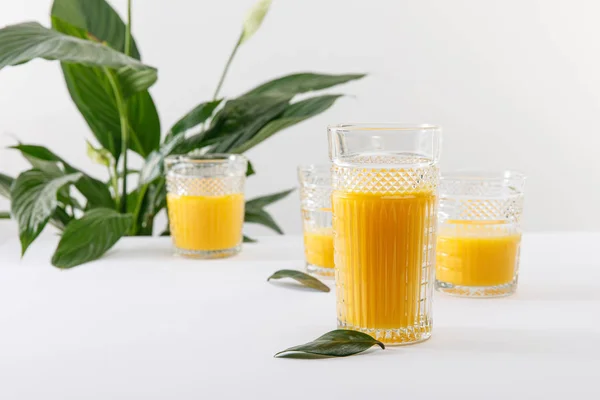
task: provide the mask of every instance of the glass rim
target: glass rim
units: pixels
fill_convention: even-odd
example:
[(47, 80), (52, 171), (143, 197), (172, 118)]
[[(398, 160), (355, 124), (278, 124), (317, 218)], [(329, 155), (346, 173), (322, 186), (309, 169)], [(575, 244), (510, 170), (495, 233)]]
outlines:
[(201, 164), (206, 164), (210, 163), (219, 164), (223, 164), (230, 163), (228, 164), (247, 163), (248, 159), (243, 155), (227, 153), (209, 153), (211, 154), (197, 155), (172, 155), (165, 157), (164, 161), (166, 165), (171, 165), (180, 163)]
[(419, 124), (415, 123), (344, 123), (342, 124), (328, 125), (328, 131), (404, 131), (427, 130), (441, 130), (441, 126), (439, 125), (423, 123)]
[[(300, 183), (300, 187), (321, 188), (330, 188), (332, 187), (330, 174), (331, 170), (331, 164), (322, 163), (324, 164), (302, 164), (297, 167), (298, 178)], [(313, 172), (320, 173), (327, 173), (327, 177), (329, 180), (329, 184), (309, 182), (310, 178), (306, 178), (305, 174)]]
[(299, 164), (297, 168), (299, 172), (312, 171), (323, 171), (325, 170), (330, 171), (331, 167), (331, 163), (323, 163), (319, 164)]
[(526, 182), (527, 177), (524, 173), (514, 170), (498, 170), (494, 171), (478, 170), (456, 170), (446, 173), (442, 173), (440, 177), (440, 182), (460, 181), (481, 182), (515, 182), (513, 181)]

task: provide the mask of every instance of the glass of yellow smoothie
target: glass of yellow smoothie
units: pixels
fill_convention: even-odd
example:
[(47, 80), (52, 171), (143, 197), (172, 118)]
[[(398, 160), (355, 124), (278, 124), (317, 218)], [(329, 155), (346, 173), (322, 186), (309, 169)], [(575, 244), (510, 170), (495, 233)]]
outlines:
[(439, 171), (437, 165), (439, 159), (441, 129), (437, 126), (427, 125), (390, 124), (386, 125), (341, 125), (329, 127), (330, 154), (332, 161), (332, 199), (338, 327), (364, 332), (387, 344), (408, 344), (422, 341), (431, 337), (432, 321), (432, 297), (434, 273)]
[(223, 154), (212, 154), (199, 156), (172, 156), (165, 159), (168, 215), (172, 240), (177, 254), (197, 258), (222, 258), (237, 254), (241, 249), (244, 214), (244, 190), (247, 165), (247, 159), (241, 155)]
[(511, 171), (494, 173), (464, 172), (444, 174), (441, 180), (440, 190), (439, 230), (437, 246), (436, 289), (441, 292), (464, 297), (497, 297), (509, 295), (515, 292), (517, 285), (521, 239), (520, 221), (523, 208), (523, 193), (525, 178), (523, 174)]
[(324, 277), (334, 277), (334, 269), (333, 235), (331, 223), (332, 219), (331, 206), (331, 167), (328, 163), (324, 165), (305, 165), (298, 167), (298, 174), (300, 185), (301, 208), (303, 224), (305, 255), (307, 272)]

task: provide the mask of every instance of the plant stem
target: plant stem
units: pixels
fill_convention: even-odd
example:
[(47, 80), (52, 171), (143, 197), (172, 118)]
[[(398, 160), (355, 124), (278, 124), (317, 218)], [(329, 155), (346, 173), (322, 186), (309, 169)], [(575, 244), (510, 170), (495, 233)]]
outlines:
[(137, 203), (134, 212), (134, 224), (132, 225), (131, 232), (132, 235), (136, 235), (141, 224), (139, 224), (138, 219), (139, 221), (139, 216), (145, 195), (148, 188), (147, 184), (140, 187), (139, 186), (139, 191), (137, 199)]
[(241, 34), (226, 64), (219, 81), (217, 87), (213, 96), (213, 101), (217, 99), (219, 93), (229, 69), (232, 62), (234, 58), (241, 43), (242, 36)]
[(127, 210), (127, 161), (128, 139), (128, 126), (129, 122), (128, 120), (127, 105), (124, 99), (122, 92), (114, 74), (114, 73), (105, 67), (104, 70), (111, 86), (113, 90), (114, 95), (118, 112), (119, 112), (121, 131), (121, 154), (123, 161), (123, 175), (121, 195), (121, 212), (126, 214)]
[(127, 28), (125, 40), (125, 54), (129, 56), (131, 55), (131, 47), (132, 37), (131, 33), (132, 17), (132, 0), (128, 0), (127, 11)]
[(120, 198), (118, 184), (118, 174), (117, 170), (116, 165), (115, 163), (111, 162), (111, 164), (108, 168), (111, 183), (115, 196), (115, 202), (116, 210), (119, 211), (120, 207)]

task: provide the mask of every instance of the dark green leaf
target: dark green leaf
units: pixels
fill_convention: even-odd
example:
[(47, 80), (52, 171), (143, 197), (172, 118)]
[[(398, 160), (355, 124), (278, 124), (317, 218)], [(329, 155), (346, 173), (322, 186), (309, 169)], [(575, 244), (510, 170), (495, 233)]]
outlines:
[[(57, 163), (61, 163), (67, 173), (83, 173), (82, 179), (78, 180), (75, 186), (88, 201), (88, 208), (105, 207), (113, 207), (114, 201), (106, 184), (85, 174), (72, 166), (60, 157), (48, 149), (42, 146), (21, 144), (10, 147), (18, 150), (31, 162), (34, 167), (39, 166), (42, 162)], [(36, 162), (32, 161), (39, 160)]]
[[(119, 15), (116, 12), (105, 0), (54, 0), (51, 12), (52, 16), (91, 33), (98, 41), (108, 43), (112, 48), (124, 53), (125, 47), (126, 27)], [(132, 57), (139, 60), (140, 56), (135, 40), (132, 40), (131, 53)]]
[(130, 214), (120, 214), (113, 210), (109, 209), (98, 208), (87, 212), (81, 219), (72, 221), (66, 228), (52, 259), (52, 264), (59, 268), (70, 268), (99, 258), (107, 251), (123, 236), (129, 231), (133, 222), (133, 216)]
[(11, 213), (19, 223), (19, 232), (22, 248), (22, 254), (24, 254), (28, 247), (37, 237), (41, 232), (57, 208), (57, 196), (58, 192), (62, 187), (75, 182), (82, 177), (82, 173), (75, 173), (56, 178), (50, 177), (43, 172), (35, 169), (22, 173), (15, 181), (11, 190)]
[(294, 191), (296, 189), (292, 189), (280, 192), (269, 195), (259, 197), (246, 201), (246, 209), (253, 211), (261, 209), (271, 204), (284, 198)]
[[(121, 150), (121, 132), (119, 115), (116, 105), (112, 88), (103, 69), (81, 65), (63, 63), (62, 68), (71, 97), (98, 140), (118, 160)], [(121, 18), (105, 0), (55, 0), (52, 11), (54, 29), (72, 36), (108, 43), (113, 48), (124, 53), (124, 48), (126, 27)], [(160, 122), (155, 105), (149, 93), (139, 87), (148, 84), (147, 79), (153, 79), (152, 74), (140, 74), (123, 88), (126, 95), (136, 90), (140, 92), (127, 99), (130, 131), (130, 148), (144, 157), (157, 148), (160, 141)], [(141, 59), (134, 40), (132, 40), (132, 58)], [(130, 76), (126, 70), (121, 70), (120, 81), (126, 81)]]
[(197, 106), (180, 119), (170, 130), (165, 141), (166, 143), (172, 137), (178, 134), (182, 133), (203, 123), (211, 117), (216, 107), (220, 104), (222, 100), (214, 100), (216, 101), (202, 103)]
[(267, 281), (274, 279), (290, 278), (295, 280), (304, 286), (324, 292), (329, 292), (330, 288), (326, 285), (316, 278), (300, 271), (294, 270), (279, 270), (269, 277)]
[(245, 210), (245, 222), (250, 223), (254, 223), (262, 225), (267, 227), (271, 229), (280, 234), (284, 234), (282, 230), (277, 224), (273, 218), (269, 213), (264, 210), (260, 209), (256, 210), (257, 209)]
[(219, 139), (210, 151), (215, 153), (228, 152), (251, 138), (267, 123), (278, 116), (286, 109), (291, 96), (280, 96), (262, 95), (249, 98), (240, 98), (228, 101), (212, 120), (211, 126), (207, 131), (191, 136), (184, 141), (175, 151), (180, 154), (205, 147), (208, 143), (214, 143), (214, 139)]
[(167, 226), (164, 231), (159, 235), (162, 237), (166, 237), (171, 235), (170, 228), (168, 224), (167, 225)]
[(246, 243), (256, 243), (257, 241), (258, 240), (249, 237), (245, 235), (243, 237), (243, 242)]
[(330, 108), (341, 95), (326, 95), (312, 98), (311, 98), (289, 105), (280, 117), (270, 122), (266, 125), (254, 136), (234, 149), (233, 153), (242, 153), (255, 146), (280, 131), (303, 121), (321, 113)]
[(11, 177), (0, 173), (0, 196), (2, 196), (10, 200), (10, 193), (12, 184), (14, 180), (15, 179)]
[(333, 357), (344, 357), (360, 353), (370, 348), (374, 345), (379, 345), (382, 349), (386, 349), (383, 343), (364, 333), (356, 331), (339, 329), (325, 334), (311, 342), (289, 348), (275, 354), (276, 357), (285, 353), (298, 352)]
[(321, 90), (354, 80), (363, 78), (365, 74), (357, 74), (335, 75), (308, 73), (297, 73), (273, 80), (263, 84), (248, 92), (244, 96), (271, 94), (293, 96), (297, 94), (313, 91)]
[[(148, 85), (144, 90), (156, 81), (156, 70), (103, 44), (86, 40), (63, 34), (57, 31), (46, 28), (35, 22), (29, 22), (8, 26), (0, 30), (0, 69), (7, 66), (21, 64), (37, 58), (41, 58), (49, 60), (58, 60), (63, 62), (114, 68), (131, 67), (140, 74)], [(131, 85), (136, 82), (128, 68), (126, 81)], [(148, 70), (154, 75), (154, 80), (148, 80)]]
[(253, 166), (249, 160), (248, 162), (246, 176), (248, 177), (255, 174), (255, 170), (254, 170)]
[[(148, 156), (151, 152), (158, 149), (160, 144), (161, 130), (161, 126), (159, 116), (155, 105), (151, 96), (148, 91), (142, 91), (127, 99), (127, 109), (129, 117), (130, 149), (144, 157)], [(116, 120), (117, 123), (120, 130), (120, 121)]]
[(10, 212), (2, 211), (0, 211), (0, 219), (8, 219), (12, 218), (10, 216)]

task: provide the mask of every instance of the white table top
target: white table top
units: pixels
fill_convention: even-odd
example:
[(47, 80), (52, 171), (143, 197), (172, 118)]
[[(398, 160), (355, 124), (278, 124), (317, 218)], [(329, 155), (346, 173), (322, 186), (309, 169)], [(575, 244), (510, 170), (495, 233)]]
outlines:
[(314, 292), (265, 282), (270, 273), (282, 268), (303, 268), (301, 238), (292, 236), (263, 238), (259, 244), (246, 246), (241, 256), (226, 260), (200, 261), (172, 257), (167, 238), (132, 238), (123, 240), (102, 260), (67, 271), (55, 270), (48, 262), (57, 240), (48, 237), (35, 244), (21, 262), (16, 239), (0, 244), (0, 399), (13, 400), (222, 399), (470, 399), (598, 398), (600, 371), (600, 263), (598, 255), (600, 233), (565, 233), (561, 234), (527, 234), (524, 238), (519, 292), (510, 298), (479, 300), (453, 298), (437, 294), (435, 300), (433, 338), (419, 345), (368, 351), (361, 355), (337, 359), (304, 360), (272, 358), (275, 352), (311, 340), (335, 327), (335, 293)]

